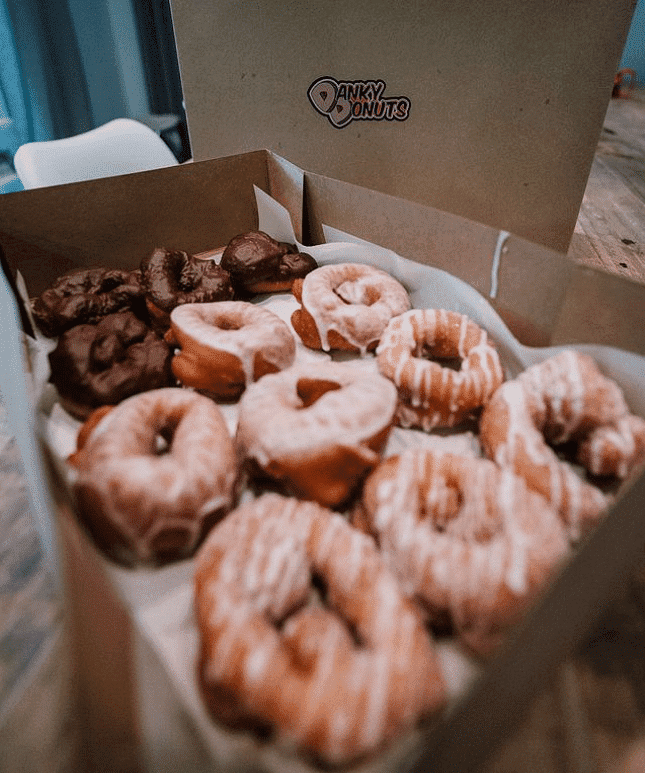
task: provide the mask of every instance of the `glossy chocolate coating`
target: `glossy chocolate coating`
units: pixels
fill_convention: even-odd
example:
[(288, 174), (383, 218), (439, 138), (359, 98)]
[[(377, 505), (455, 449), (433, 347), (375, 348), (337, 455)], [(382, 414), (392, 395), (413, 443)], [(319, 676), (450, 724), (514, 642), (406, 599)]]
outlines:
[(188, 303), (199, 303), (232, 300), (234, 293), (229, 273), (212, 260), (196, 258), (183, 251), (172, 251), (157, 247), (153, 253), (141, 262), (141, 276), (146, 295), (159, 309), (169, 313), (176, 306)]
[(92, 268), (77, 270), (61, 276), (46, 290), (39, 297), (32, 300), (32, 313), (39, 328), (46, 336), (54, 337), (76, 325), (96, 322), (106, 315), (131, 308), (142, 296), (139, 273), (117, 269)]
[(96, 324), (80, 324), (66, 331), (60, 336), (56, 347), (49, 355), (51, 370), (50, 380), (56, 387), (61, 397), (78, 406), (77, 418), (84, 418), (94, 408), (108, 404), (116, 404), (127, 397), (140, 392), (171, 385), (173, 381), (170, 367), (172, 352), (167, 343), (157, 335), (131, 311), (109, 314)]
[(295, 279), (304, 276), (317, 267), (316, 261), (308, 254), (298, 252), (294, 245), (277, 241), (262, 231), (256, 231), (237, 235), (227, 245), (222, 256), (221, 265), (230, 273), (232, 281), (237, 291), (252, 292), (262, 285), (275, 285), (287, 290)]

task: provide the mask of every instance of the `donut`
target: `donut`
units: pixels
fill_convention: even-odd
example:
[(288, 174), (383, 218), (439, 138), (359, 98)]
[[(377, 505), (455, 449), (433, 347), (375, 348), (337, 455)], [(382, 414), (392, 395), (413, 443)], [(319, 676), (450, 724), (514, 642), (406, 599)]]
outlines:
[(131, 308), (142, 296), (139, 272), (97, 267), (72, 271), (56, 279), (52, 285), (36, 298), (31, 299), (31, 308), (33, 317), (38, 327), (45, 336), (54, 338), (75, 325), (96, 322), (106, 315)]
[[(559, 457), (554, 449), (565, 444), (580, 447), (577, 461), (587, 467), (592, 475), (615, 474), (624, 478), (643, 455), (643, 421), (631, 418), (623, 394), (617, 384), (603, 375), (591, 356), (567, 349), (541, 363), (531, 366), (516, 378), (503, 384), (495, 393), (484, 409), (480, 421), (480, 436), (486, 455), (501, 465), (509, 465), (525, 479), (530, 488), (542, 494), (560, 514), (569, 529), (571, 538), (576, 540), (595, 523), (608, 504), (608, 497), (597, 487), (577, 473), (569, 462)], [(638, 441), (634, 437), (632, 429), (637, 429)], [(614, 459), (613, 467), (609, 467), (609, 457)], [(610, 439), (613, 450), (608, 451)]]
[(275, 314), (266, 308), (243, 301), (221, 301), (217, 303), (189, 304), (177, 307), (171, 313), (171, 333), (181, 350), (172, 360), (172, 370), (177, 379), (185, 385), (204, 391), (218, 399), (237, 399), (249, 383), (267, 374), (282, 370), (293, 363), (296, 355), (296, 343), (288, 325)]
[(164, 564), (191, 556), (210, 527), (234, 506), (237, 493), (237, 468), (232, 441), (220, 410), (214, 402), (196, 392), (170, 387), (150, 391), (128, 398), (112, 409), (94, 426), (82, 447), (71, 459), (76, 475), (73, 487), (81, 519), (99, 547), (112, 559), (127, 566)]
[(234, 293), (229, 273), (211, 259), (200, 259), (183, 251), (158, 248), (142, 260), (140, 265), (142, 286), (144, 290), (148, 309), (160, 327), (168, 328), (169, 324), (168, 314), (177, 306), (188, 303), (205, 303), (233, 299)]
[(397, 280), (386, 272), (368, 265), (347, 263), (321, 266), (310, 273), (302, 280), (294, 281), (292, 292), (302, 307), (292, 313), (291, 322), (296, 332), (307, 347), (327, 351), (334, 349), (357, 352), (362, 356), (369, 350), (374, 349), (389, 321), (394, 317), (410, 309), (411, 303), (407, 291)]
[(404, 596), (371, 539), (347, 523), (343, 517), (315, 504), (269, 494), (239, 507), (211, 531), (195, 558), (195, 609), (199, 634), (198, 681), (206, 706), (216, 720), (234, 729), (249, 729), (327, 765), (343, 764), (369, 755), (444, 707), (446, 692), (432, 640), (416, 607)]
[(427, 610), (431, 620), (448, 623), (471, 652), (484, 657), (491, 655), (567, 554), (569, 544), (564, 527), (556, 513), (540, 495), (530, 490), (522, 479), (507, 468), (500, 468), (489, 460), (419, 449), (409, 449), (382, 462), (366, 480), (357, 524), (375, 537), (407, 594)]
[[(427, 431), (437, 427), (453, 427), (474, 416), (503, 381), (504, 375), (497, 350), (485, 331), (466, 316), (453, 311), (428, 309), (413, 309), (392, 319), (383, 333), (377, 349), (377, 362), (380, 372), (394, 382), (398, 389), (400, 400), (397, 412), (398, 423), (404, 427), (417, 427)], [(456, 360), (459, 370), (448, 367), (442, 360)]]
[(236, 443), (237, 451), (254, 478), (266, 478), (289, 492), (305, 499), (311, 499), (330, 507), (340, 506), (348, 499), (366, 475), (378, 462), (392, 426), (397, 397), (394, 385), (378, 374), (346, 364), (330, 362), (318, 363), (314, 372), (309, 365), (298, 365), (275, 374), (270, 374), (249, 386), (240, 399)]
[(610, 425), (602, 425), (591, 431), (578, 445), (577, 460), (588, 470), (591, 475), (603, 477), (608, 476), (623, 480), (629, 477), (634, 469), (645, 462), (645, 419), (629, 413)]
[(294, 245), (277, 241), (262, 231), (254, 231), (237, 235), (230, 240), (222, 255), (220, 265), (229, 272), (235, 290), (238, 295), (247, 295), (285, 291), (290, 290), (294, 280), (303, 277), (318, 266), (313, 257), (306, 253), (300, 253)]
[(130, 310), (106, 315), (97, 324), (80, 324), (62, 333), (49, 357), (51, 370), (50, 381), (57, 388), (61, 404), (73, 417), (84, 421), (95, 408), (105, 405), (113, 405), (134, 394), (147, 390), (171, 385), (173, 381), (171, 369), (172, 352), (169, 346)]

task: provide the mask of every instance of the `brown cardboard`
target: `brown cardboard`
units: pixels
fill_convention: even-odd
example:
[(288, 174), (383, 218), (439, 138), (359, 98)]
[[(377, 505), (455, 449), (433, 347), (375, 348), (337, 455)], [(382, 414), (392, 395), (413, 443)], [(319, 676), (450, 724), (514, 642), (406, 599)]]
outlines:
[[(583, 3), (557, 3), (549, 0), (521, 4), (510, 0), (451, 2), (353, 3), (264, 0), (254, 4), (214, 3), (210, 0), (171, 0), (192, 151), (196, 160), (265, 148), (285, 156), (304, 169), (451, 212), (565, 252), (571, 238), (633, 10), (635, 0), (593, 0)], [(410, 101), (406, 120), (353, 120), (339, 129), (309, 101), (308, 90), (321, 77), (340, 82), (378, 82), (380, 101), (397, 96)], [(362, 91), (367, 102), (373, 94), (369, 86)]]
[[(256, 226), (253, 185), (286, 202), (296, 202), (291, 218), (309, 242), (316, 241), (324, 224), (382, 244), (405, 257), (449, 270), (487, 295), (491, 284), (491, 255), (499, 238), (499, 231), (434, 209), (305, 172), (265, 151), (139, 174), (5, 195), (0, 203), (0, 245), (4, 246), (10, 271), (20, 270), (32, 293), (72, 265), (106, 265), (135, 267), (141, 255), (163, 241), (179, 248), (200, 251), (223, 245), (229, 236)], [(431, 735), (417, 767), (441, 759), (441, 770), (473, 770), (519, 722), (544, 674), (572, 650), (639, 558), (644, 535), (640, 515), (645, 489), (645, 478), (640, 478), (578, 553), (521, 628), (475, 686)], [(645, 355), (645, 332), (640, 324), (645, 312), (645, 287), (596, 272), (579, 271), (564, 256), (510, 235), (500, 263), (498, 298), (491, 299), (506, 315), (511, 329), (545, 343), (556, 339), (563, 342), (586, 341), (601, 331), (587, 325), (601, 304), (602, 340)], [(119, 663), (119, 648), (129, 640), (128, 622), (120, 612), (117, 598), (108, 600), (120, 625), (92, 624), (92, 617), (101, 611), (81, 588), (74, 596), (79, 620), (79, 641), (91, 641), (96, 651), (78, 663), (84, 670), (81, 680), (95, 691), (88, 717), (90, 739), (109, 739), (126, 732), (120, 711), (132, 712), (128, 669), (118, 668), (113, 680), (91, 676), (104, 657)], [(96, 571), (94, 587), (109, 595), (100, 561), (85, 534), (67, 534), (71, 578)], [(120, 738), (121, 753), (136, 747), (137, 728), (131, 723), (132, 738)], [(470, 740), (465, 760), (464, 733), (473, 723), (479, 730)], [(55, 466), (50, 469), (52, 485), (58, 486)], [(78, 528), (67, 518), (65, 527)]]

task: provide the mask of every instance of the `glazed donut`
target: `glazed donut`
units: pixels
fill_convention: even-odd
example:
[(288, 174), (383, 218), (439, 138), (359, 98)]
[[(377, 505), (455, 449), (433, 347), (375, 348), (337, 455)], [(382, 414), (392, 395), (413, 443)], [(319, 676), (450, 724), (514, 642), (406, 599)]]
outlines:
[(324, 764), (341, 764), (366, 756), (444, 707), (446, 693), (432, 641), (415, 606), (406, 599), (371, 539), (349, 525), (344, 518), (313, 503), (268, 494), (237, 509), (213, 529), (196, 555), (195, 605), (200, 641), (198, 677), (205, 703), (214, 718), (235, 729), (251, 729), (269, 735)]
[(351, 495), (367, 473), (377, 464), (390, 432), (396, 406), (396, 390), (392, 383), (378, 374), (345, 364), (323, 361), (313, 372), (310, 365), (294, 366), (280, 373), (267, 375), (247, 388), (240, 401), (236, 444), (239, 456), (245, 460), (254, 477), (267, 477), (295, 495), (332, 507), (340, 506)]
[(60, 277), (38, 297), (31, 300), (31, 309), (35, 322), (43, 334), (49, 337), (55, 337), (78, 324), (94, 323), (106, 315), (131, 308), (142, 296), (139, 273), (117, 269), (91, 268), (75, 270)]
[(618, 419), (613, 425), (603, 425), (591, 431), (579, 445), (577, 459), (593, 476), (610, 476), (625, 480), (636, 467), (645, 462), (645, 420), (641, 417), (630, 414)]
[(143, 286), (149, 311), (162, 327), (169, 327), (168, 315), (176, 306), (188, 303), (203, 303), (233, 299), (234, 292), (228, 272), (211, 259), (201, 259), (179, 250), (173, 251), (158, 247), (148, 256), (142, 260), (140, 267)]
[[(377, 348), (377, 361), (380, 372), (394, 382), (398, 389), (400, 401), (397, 411), (398, 423), (404, 427), (419, 427), (427, 431), (435, 427), (452, 427), (473, 416), (485, 403), (504, 378), (503, 372), (497, 351), (484, 330), (466, 316), (453, 311), (414, 309), (392, 319), (385, 330)], [(459, 370), (455, 370), (428, 358), (461, 360)]]
[(411, 303), (407, 292), (401, 284), (386, 272), (368, 265), (347, 263), (321, 266), (310, 273), (302, 280), (294, 282), (292, 290), (302, 308), (294, 312), (291, 319), (294, 329), (308, 348), (325, 350), (336, 349), (357, 352), (363, 355), (369, 350), (374, 349), (390, 319), (410, 309)]
[(127, 399), (111, 410), (93, 428), (82, 448), (70, 459), (77, 473), (73, 486), (81, 518), (99, 547), (115, 561), (130, 566), (141, 564), (159, 565), (191, 556), (210, 527), (233, 507), (237, 493), (237, 468), (232, 441), (219, 408), (208, 398), (187, 390), (171, 387), (146, 392)]
[(492, 654), (509, 628), (517, 622), (567, 552), (568, 542), (562, 522), (543, 498), (528, 488), (523, 480), (507, 468), (501, 469), (491, 461), (425, 450), (410, 449), (381, 463), (365, 482), (360, 517), (356, 522), (374, 536), (409, 596), (417, 599), (433, 619), (449, 623), (469, 649), (482, 656)]
[(288, 325), (267, 308), (242, 301), (221, 301), (207, 304), (188, 304), (175, 308), (171, 313), (171, 332), (181, 349), (172, 362), (173, 373), (182, 384), (204, 391), (218, 399), (237, 399), (249, 383), (267, 374), (282, 370), (293, 363), (296, 355), (296, 343)]
[(318, 266), (315, 259), (306, 253), (300, 253), (294, 245), (277, 241), (262, 231), (254, 231), (234, 236), (227, 245), (222, 255), (220, 265), (229, 272), (236, 293), (243, 295), (284, 291), (290, 290), (294, 280), (303, 277)]
[[(571, 350), (565, 350), (548, 360), (530, 367), (517, 378), (502, 385), (493, 396), (483, 411), (480, 422), (480, 439), (487, 455), (501, 465), (509, 465), (526, 480), (529, 487), (542, 494), (562, 516), (574, 541), (595, 522), (608, 504), (608, 499), (599, 489), (579, 476), (570, 464), (558, 457), (552, 447), (568, 443), (584, 443), (579, 462), (590, 463), (592, 474), (603, 474), (605, 460), (597, 454), (606, 447), (603, 440), (609, 431), (618, 442), (613, 446), (631, 447), (634, 452), (644, 441), (619, 440), (620, 430), (629, 433), (633, 420), (625, 420), (629, 412), (622, 393), (617, 384), (604, 376), (590, 356)], [(635, 453), (621, 456), (614, 468), (625, 476), (638, 457)]]
[(61, 404), (73, 417), (84, 421), (95, 408), (108, 404), (113, 405), (138, 392), (172, 385), (171, 361), (172, 355), (170, 347), (130, 310), (107, 315), (94, 325), (86, 324), (78, 325), (62, 333), (55, 348), (49, 355), (51, 370), (50, 381), (58, 390)]

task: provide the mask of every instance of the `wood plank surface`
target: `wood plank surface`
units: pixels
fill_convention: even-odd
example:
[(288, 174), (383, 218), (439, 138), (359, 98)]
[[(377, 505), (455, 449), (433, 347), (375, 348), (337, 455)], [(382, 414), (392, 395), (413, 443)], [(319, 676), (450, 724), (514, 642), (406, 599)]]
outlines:
[(594, 159), (569, 251), (570, 257), (576, 261), (645, 283), (645, 90), (633, 92), (628, 99), (612, 99), (608, 107), (602, 133)]

